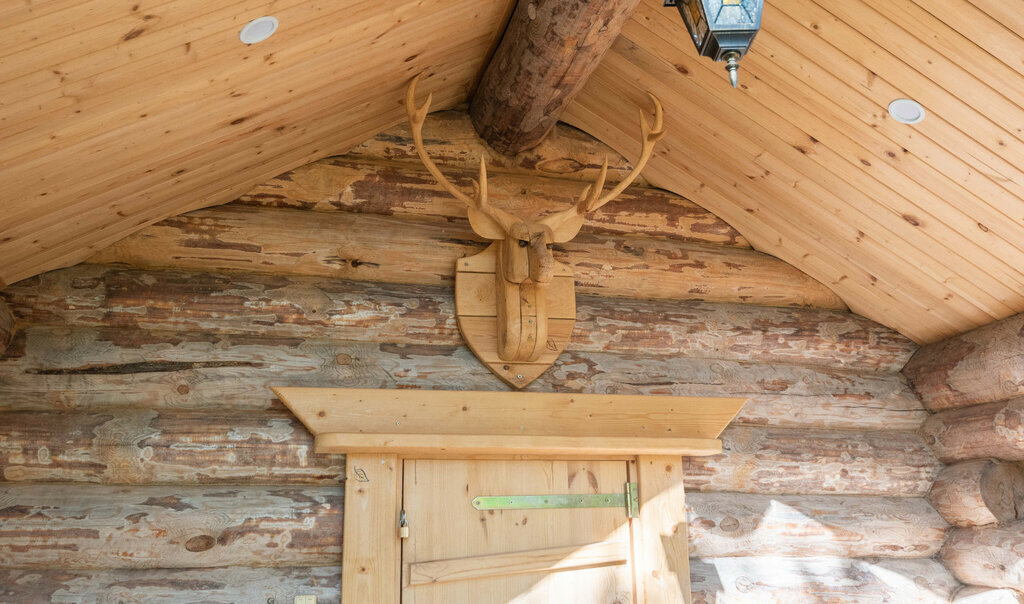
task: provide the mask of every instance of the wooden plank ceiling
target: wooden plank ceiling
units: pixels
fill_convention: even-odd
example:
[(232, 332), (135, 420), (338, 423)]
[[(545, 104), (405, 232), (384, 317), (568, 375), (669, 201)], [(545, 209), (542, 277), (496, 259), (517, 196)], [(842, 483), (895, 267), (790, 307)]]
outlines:
[[(694, 200), (736, 227), (756, 248), (784, 259), (834, 289), (854, 311), (893, 327), (919, 342), (934, 341), (1024, 310), (1024, 18), (1020, 3), (991, 0), (768, 0), (753, 53), (742, 61), (740, 90), (731, 89), (721, 65), (697, 58), (680, 19), (659, 0), (645, 0), (564, 118), (634, 158), (638, 150), (635, 105), (645, 103), (643, 90), (651, 90), (665, 102), (668, 135), (645, 173), (651, 182)], [(913, 127), (897, 123), (886, 113), (889, 101), (904, 97), (916, 99), (926, 107), (927, 119)]]
[[(759, 249), (781, 257), (834, 289), (854, 310), (926, 343), (1024, 310), (1024, 16), (1017, 1), (983, 0), (769, 0), (753, 53), (743, 60), (740, 91), (731, 89), (721, 65), (697, 58), (677, 13), (657, 0), (645, 0), (565, 118), (628, 155), (638, 150), (635, 108), (649, 89), (664, 101), (669, 134), (645, 174), (653, 183), (689, 197), (732, 223)], [(409, 75), (428, 69), (422, 92), (434, 91), (434, 110), (465, 102), (506, 21), (514, 0), (346, 0), (339, 2), (287, 0), (31, 0), (0, 5), (0, 209), (0, 285), (83, 260), (96, 250), (163, 217), (232, 200), (258, 182), (326, 155), (338, 153), (403, 120), (402, 94)], [(278, 17), (282, 27), (269, 41), (246, 47), (236, 37), (243, 23), (267, 13)], [(924, 104), (929, 117), (915, 127), (895, 123), (885, 111), (889, 100), (912, 97)]]

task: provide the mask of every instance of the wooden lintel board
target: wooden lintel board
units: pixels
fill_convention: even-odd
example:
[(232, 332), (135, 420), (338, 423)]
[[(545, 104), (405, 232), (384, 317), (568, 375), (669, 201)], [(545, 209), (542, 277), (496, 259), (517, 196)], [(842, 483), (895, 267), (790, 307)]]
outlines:
[(713, 455), (722, 451), (718, 436), (744, 405), (745, 398), (730, 398), (544, 393), (273, 387), (274, 392), (317, 438), (317, 452), (390, 453), (404, 455), (438, 454), (445, 457), (530, 454), (593, 457), (605, 455)]

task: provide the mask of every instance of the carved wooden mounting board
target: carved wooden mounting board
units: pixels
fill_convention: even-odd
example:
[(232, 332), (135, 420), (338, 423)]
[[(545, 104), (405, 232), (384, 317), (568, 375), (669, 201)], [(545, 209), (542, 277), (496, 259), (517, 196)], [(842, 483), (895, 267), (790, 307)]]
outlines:
[[(620, 596), (638, 603), (689, 603), (689, 567), (681, 455), (714, 455), (721, 451), (720, 433), (741, 409), (746, 399), (540, 393), (299, 388), (273, 388), (277, 395), (316, 437), (316, 453), (346, 453), (342, 603), (422, 604), (503, 601), (507, 594), (571, 601), (576, 579), (594, 578)], [(530, 509), (533, 525), (528, 532), (522, 510), (473, 512), (470, 491), (479, 496), (547, 496), (565, 493), (606, 494), (616, 480), (614, 460), (626, 461), (626, 473), (639, 492), (634, 514), (611, 510), (599, 516), (615, 526), (609, 534), (558, 530), (558, 526), (587, 526), (597, 517), (576, 509)], [(495, 469), (486, 460), (515, 460)], [(412, 527), (400, 529), (407, 510)], [(476, 461), (441, 463), (451, 458)]]
[[(458, 260), (456, 264), (456, 288), (455, 297), (457, 322), (463, 337), (472, 351), (495, 375), (514, 388), (523, 388), (546, 371), (564, 350), (572, 333), (576, 316), (573, 268), (563, 263), (555, 262), (554, 277), (546, 292), (548, 335), (543, 355), (536, 362), (506, 362), (499, 358), (497, 348), (496, 258), (499, 242), (495, 242), (481, 253)], [(522, 321), (530, 321), (532, 317), (523, 317)]]

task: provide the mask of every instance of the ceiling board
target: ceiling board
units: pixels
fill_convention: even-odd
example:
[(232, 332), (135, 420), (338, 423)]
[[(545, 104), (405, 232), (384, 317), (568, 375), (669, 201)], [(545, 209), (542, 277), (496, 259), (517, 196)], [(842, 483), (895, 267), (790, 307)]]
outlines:
[[(0, 282), (9, 283), (52, 268), (72, 264), (142, 226), (190, 209), (230, 201), (258, 182), (324, 156), (342, 152), (404, 119), (403, 92), (410, 75), (428, 70), (424, 85), (435, 91), (434, 109), (443, 109), (465, 101), (506, 22), (513, 0), (438, 0), (434, 2), (359, 0), (337, 2), (298, 0), (182, 0), (121, 2), (52, 0), (0, 6), (0, 35), (16, 42), (0, 48), (0, 173), (4, 187), (4, 222), (0, 229)], [(238, 41), (238, 31), (249, 19), (273, 13), (282, 23), (278, 33), (263, 43), (247, 46)]]
[[(984, 11), (996, 5), (983, 0), (849, 0), (838, 3), (821, 0), (767, 0), (761, 32), (741, 66), (741, 90), (731, 90), (722, 66), (696, 56), (679, 16), (656, 0), (645, 0), (565, 118), (626, 154), (636, 154), (635, 104), (643, 104), (643, 91), (650, 90), (664, 100), (668, 134), (646, 174), (653, 183), (693, 199), (733, 224), (759, 249), (777, 255), (833, 288), (855, 311), (893, 327), (919, 341), (934, 341), (1024, 310), (1024, 88), (1024, 39)], [(917, 98), (926, 108), (929, 117), (916, 127), (896, 123), (885, 111), (889, 101), (901, 97)], [(995, 57), (993, 40), (977, 43), (969, 37), (990, 31), (1006, 49)]]

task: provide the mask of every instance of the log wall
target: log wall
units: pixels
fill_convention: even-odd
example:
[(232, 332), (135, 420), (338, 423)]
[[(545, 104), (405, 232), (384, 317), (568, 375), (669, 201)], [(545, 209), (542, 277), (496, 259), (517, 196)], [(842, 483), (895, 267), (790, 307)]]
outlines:
[[(183, 600), (289, 602), (294, 595), (315, 594), (321, 602), (338, 602), (344, 456), (314, 455), (311, 436), (271, 393), (268, 385), (495, 390), (504, 388), (464, 347), (453, 319), (454, 258), (484, 247), (467, 231), (463, 210), (424, 175), (401, 127), (351, 152), (280, 176), (229, 206), (170, 219), (97, 254), (89, 263), (32, 277), (0, 292), (15, 317), (0, 372), (0, 601), (179, 602)], [(846, 311), (828, 289), (773, 258), (757, 253), (726, 223), (679, 197), (639, 186), (589, 219), (582, 238), (558, 252), (577, 267), (579, 321), (567, 350), (530, 391), (746, 396), (751, 400), (723, 436), (723, 455), (685, 461), (695, 602), (711, 602), (720, 593), (735, 601), (919, 601), (956, 592), (961, 585), (933, 558), (949, 529), (925, 498), (942, 467), (917, 430), (928, 414), (899, 370), (917, 349), (907, 338)], [(526, 212), (568, 202), (609, 153), (612, 177), (622, 177), (629, 164), (580, 134), (561, 127), (540, 148), (513, 158), (492, 159), (495, 200)], [(465, 184), (474, 160), (463, 147), (479, 145), (463, 113), (430, 117), (431, 152), (456, 183)]]

